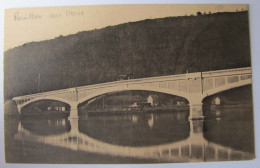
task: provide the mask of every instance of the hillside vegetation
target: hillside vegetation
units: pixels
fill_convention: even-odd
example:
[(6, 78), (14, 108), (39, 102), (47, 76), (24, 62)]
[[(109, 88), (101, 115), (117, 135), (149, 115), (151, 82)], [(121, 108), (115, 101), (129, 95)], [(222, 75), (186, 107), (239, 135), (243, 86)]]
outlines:
[(40, 73), (40, 91), (47, 91), (91, 84), (113, 81), (117, 80), (120, 74), (133, 73), (136, 78), (177, 74), (190, 72), (214, 70), (243, 67), (251, 66), (250, 55), (248, 17), (248, 11), (243, 12), (227, 13), (221, 13), (193, 16), (173, 17), (140, 21), (123, 24), (90, 31), (81, 32), (67, 36), (61, 36), (50, 40), (38, 42), (31, 42), (9, 50), (5, 52), (4, 61), (4, 84), (5, 98), (9, 99), (15, 96), (34, 93), (38, 92), (38, 77)]

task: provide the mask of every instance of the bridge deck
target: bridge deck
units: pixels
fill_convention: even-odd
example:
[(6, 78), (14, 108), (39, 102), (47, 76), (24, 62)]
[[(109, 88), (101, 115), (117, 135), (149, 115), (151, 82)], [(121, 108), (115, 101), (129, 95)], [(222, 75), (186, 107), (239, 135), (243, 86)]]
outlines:
[(162, 76), (152, 77), (133, 79), (116, 81), (103, 83), (99, 84), (95, 84), (83, 86), (76, 87), (57, 90), (44, 92), (32, 94), (17, 96), (12, 99), (13, 100), (19, 100), (29, 98), (39, 97), (45, 95), (56, 95), (60, 93), (69, 92), (75, 89), (76, 88), (77, 90), (78, 91), (88, 89), (93, 89), (118, 85), (130, 84), (146, 83), (153, 82), (168, 81), (181, 80), (185, 80), (189, 77), (195, 74), (202, 73), (202, 78), (215, 77), (225, 76), (229, 76), (241, 74), (247, 74), (251, 75), (251, 67), (247, 67), (243, 68), (229, 69), (212, 71), (200, 72), (191, 73), (172, 75)]
[(165, 93), (177, 96), (182, 97), (188, 100), (190, 105), (190, 110), (191, 116), (202, 116), (202, 102), (205, 97), (230, 89), (250, 84), (252, 83), (251, 67), (245, 67), (247, 68), (242, 68), (222, 70), (190, 73), (174, 75), (163, 76), (143, 78), (110, 82), (77, 87), (59, 90), (52, 91), (33, 94), (14, 97), (13, 99), (16, 103), (18, 107), (19, 112), (21, 112), (21, 109), (25, 106), (36, 101), (43, 100), (55, 100), (60, 101), (66, 103), (70, 105), (72, 112), (74, 109), (74, 116), (78, 115), (77, 109), (79, 104), (92, 99), (98, 96), (109, 93), (121, 91), (134, 90), (142, 90)]

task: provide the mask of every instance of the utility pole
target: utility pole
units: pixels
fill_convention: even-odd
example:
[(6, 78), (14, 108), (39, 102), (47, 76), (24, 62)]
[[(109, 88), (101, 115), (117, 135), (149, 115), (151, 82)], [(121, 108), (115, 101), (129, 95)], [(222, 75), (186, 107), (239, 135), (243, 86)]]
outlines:
[(38, 75), (38, 93), (40, 89), (40, 72)]
[(103, 111), (105, 108), (105, 102), (104, 97), (106, 96), (103, 96)]

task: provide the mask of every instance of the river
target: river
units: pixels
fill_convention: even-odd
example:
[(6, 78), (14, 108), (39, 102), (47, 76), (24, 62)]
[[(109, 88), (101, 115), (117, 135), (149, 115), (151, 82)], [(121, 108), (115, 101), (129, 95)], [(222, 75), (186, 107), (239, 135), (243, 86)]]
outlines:
[(195, 162), (242, 160), (254, 159), (254, 138), (253, 115), (252, 106), (228, 106), (214, 107), (210, 106), (204, 109), (204, 113), (206, 117), (204, 120), (188, 120), (189, 111), (156, 111), (131, 114), (99, 114), (85, 115), (76, 119), (69, 120), (67, 114), (61, 114), (40, 116), (36, 115), (5, 115), (5, 150), (6, 162), (11, 163), (99, 163), (140, 163)]

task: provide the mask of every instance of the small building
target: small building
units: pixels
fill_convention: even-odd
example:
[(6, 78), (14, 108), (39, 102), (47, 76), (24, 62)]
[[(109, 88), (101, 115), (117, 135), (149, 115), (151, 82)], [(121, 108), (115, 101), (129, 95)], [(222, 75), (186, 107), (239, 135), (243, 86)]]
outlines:
[(64, 106), (60, 107), (58, 106), (54, 107), (50, 106), (46, 109), (49, 111), (55, 110), (56, 111), (66, 111), (66, 107)]
[(135, 103), (130, 106), (132, 107), (138, 107), (137, 102), (135, 102)]
[(220, 105), (221, 103), (220, 98), (218, 97), (216, 97), (214, 101), (215, 106), (216, 105)]
[(129, 107), (149, 107), (152, 105), (150, 103), (146, 102), (136, 102)]
[(151, 105), (151, 103), (145, 102), (142, 102), (138, 103), (139, 106), (144, 107), (150, 107)]
[(159, 100), (157, 95), (149, 95), (147, 99), (147, 103), (148, 103), (152, 106), (158, 106), (159, 104)]
[(152, 107), (153, 105), (154, 107), (154, 99), (150, 94), (147, 99), (147, 103), (150, 103)]
[(185, 105), (185, 102), (183, 101), (177, 101), (177, 104), (178, 106)]

